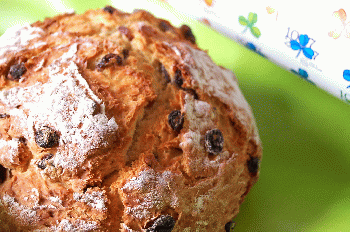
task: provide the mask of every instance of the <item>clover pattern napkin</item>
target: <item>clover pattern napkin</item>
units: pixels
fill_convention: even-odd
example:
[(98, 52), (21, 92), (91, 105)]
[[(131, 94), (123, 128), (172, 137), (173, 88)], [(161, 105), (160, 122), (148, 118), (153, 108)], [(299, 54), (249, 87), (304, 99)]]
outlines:
[(242, 44), (251, 50), (290, 71), (314, 85), (323, 89), (350, 104), (350, 3), (343, 1), (327, 1), (330, 3), (311, 1), (297, 1), (274, 3), (254, 0), (247, 2), (241, 1), (234, 3), (227, 0), (163, 0), (179, 10), (195, 18), (232, 39)]

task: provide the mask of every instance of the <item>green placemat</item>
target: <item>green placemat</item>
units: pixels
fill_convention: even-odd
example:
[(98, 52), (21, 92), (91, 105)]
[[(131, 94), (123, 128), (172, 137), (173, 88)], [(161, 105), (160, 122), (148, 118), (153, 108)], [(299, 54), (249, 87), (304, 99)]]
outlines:
[[(155, 0), (144, 0), (143, 7), (135, 7), (148, 9), (159, 17), (168, 19), (176, 25), (184, 23), (190, 25), (201, 48), (207, 50), (216, 63), (234, 71), (239, 79), (241, 89), (252, 108), (256, 118), (264, 148), (260, 180), (253, 188), (243, 204), (240, 212), (235, 220), (237, 224), (235, 231), (240, 232), (250, 231), (254, 232), (307, 231), (350, 231), (350, 126), (350, 106), (305, 81), (297, 76), (282, 69), (259, 55), (252, 52), (201, 24), (184, 16), (166, 4)], [(0, 0), (0, 35), (7, 28), (17, 23), (32, 22), (53, 16), (65, 8), (75, 9), (77, 13), (81, 13), (88, 9), (95, 8), (101, 8), (113, 2), (104, 0), (95, 1), (79, 0), (51, 1), (39, 0)], [(122, 1), (114, 1), (114, 7), (125, 9)]]

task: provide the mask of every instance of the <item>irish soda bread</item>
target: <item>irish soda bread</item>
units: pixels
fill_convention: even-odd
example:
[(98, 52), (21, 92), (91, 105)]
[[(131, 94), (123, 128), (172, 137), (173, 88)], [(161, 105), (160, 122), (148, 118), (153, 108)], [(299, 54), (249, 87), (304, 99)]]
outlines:
[(167, 21), (156, 18), (146, 11), (137, 10), (130, 14), (108, 6), (98, 10), (90, 10), (80, 16), (74, 13), (62, 15), (29, 25), (8, 30), (0, 39), (0, 231), (140, 231), (155, 232), (230, 231), (234, 224), (232, 220), (238, 212), (244, 198), (258, 178), (262, 149), (251, 110), (238, 87), (237, 81), (232, 72), (213, 63), (208, 54), (197, 47), (195, 37), (188, 26), (174, 27)]

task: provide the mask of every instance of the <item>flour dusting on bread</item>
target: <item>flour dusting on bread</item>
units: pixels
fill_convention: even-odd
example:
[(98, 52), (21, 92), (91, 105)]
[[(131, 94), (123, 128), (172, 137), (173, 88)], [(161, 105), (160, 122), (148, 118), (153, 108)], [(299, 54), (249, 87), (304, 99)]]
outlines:
[(4, 209), (0, 214), (0, 231), (10, 227), (21, 231), (90, 231), (153, 232), (162, 230), (167, 232), (194, 231), (224, 231), (226, 223), (236, 216), (246, 195), (259, 176), (259, 163), (262, 156), (261, 145), (251, 109), (241, 93), (234, 75), (230, 70), (217, 66), (209, 56), (197, 46), (194, 35), (188, 26), (175, 27), (165, 20), (157, 18), (142, 9), (127, 14), (109, 6), (102, 9), (90, 10), (81, 15), (73, 13), (61, 15), (21, 27), (8, 30), (0, 39), (0, 207)]
[[(4, 53), (14, 53), (18, 52), (22, 50), (33, 40), (37, 38), (40, 38), (44, 33), (44, 32), (41, 28), (35, 27), (30, 26), (29, 24), (25, 24), (24, 26), (15, 26), (6, 30), (6, 31), (0, 38), (0, 57), (4, 55), (6, 54)], [(40, 42), (40, 43), (33, 44), (34, 48), (46, 44), (45, 42)], [(8, 59), (4, 58), (0, 58), (0, 65), (5, 63)]]

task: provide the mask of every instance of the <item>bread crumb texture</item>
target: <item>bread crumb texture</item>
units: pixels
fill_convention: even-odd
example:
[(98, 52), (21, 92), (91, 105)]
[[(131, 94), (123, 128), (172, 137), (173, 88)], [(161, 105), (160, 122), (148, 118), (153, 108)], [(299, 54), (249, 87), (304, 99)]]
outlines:
[(0, 231), (7, 231), (170, 231), (225, 231), (225, 225), (239, 213), (239, 206), (259, 176), (259, 166), (262, 154), (261, 144), (252, 113), (238, 86), (236, 78), (231, 71), (216, 65), (206, 53), (197, 47), (193, 33), (187, 25), (177, 28), (143, 10), (126, 13), (109, 6), (102, 9), (88, 11), (80, 15), (74, 13), (61, 15), (39, 22), (9, 29), (0, 38)]

